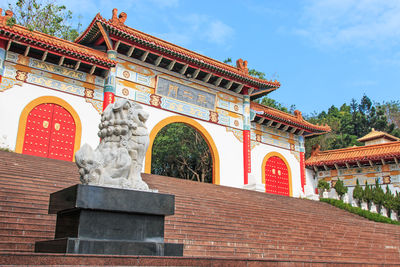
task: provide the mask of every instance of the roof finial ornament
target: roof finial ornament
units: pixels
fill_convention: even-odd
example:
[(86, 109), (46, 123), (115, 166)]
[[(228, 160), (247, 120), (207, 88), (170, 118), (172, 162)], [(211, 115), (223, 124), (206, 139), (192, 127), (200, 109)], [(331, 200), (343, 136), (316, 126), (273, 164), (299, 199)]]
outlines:
[(111, 23), (119, 25), (124, 25), (125, 22), (127, 18), (127, 14), (125, 12), (121, 12), (119, 16), (118, 15), (118, 9), (116, 8), (115, 7), (112, 11), (112, 19), (110, 21)]
[(296, 111), (295, 109), (294, 114), (296, 117), (297, 118), (303, 120), (302, 114), (301, 111), (297, 110)]
[(2, 8), (0, 8), (0, 25), (6, 25), (9, 18), (13, 17), (13, 12), (10, 10), (5, 10), (5, 14), (6, 15), (2, 16)]
[(314, 156), (318, 155), (320, 152), (320, 146), (319, 144), (315, 144), (312, 146), (311, 157)]
[(236, 62), (236, 67), (244, 74), (248, 75), (249, 71), (247, 65), (247, 61), (245, 61), (242, 59), (238, 59)]

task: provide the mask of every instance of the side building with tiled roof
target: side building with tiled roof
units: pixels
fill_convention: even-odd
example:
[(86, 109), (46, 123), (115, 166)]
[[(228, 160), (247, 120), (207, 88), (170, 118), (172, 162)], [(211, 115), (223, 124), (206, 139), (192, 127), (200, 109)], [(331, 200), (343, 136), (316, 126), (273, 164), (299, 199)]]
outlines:
[(304, 195), (308, 185), (305, 173), (304, 137), (330, 132), (329, 126), (314, 125), (304, 120), (298, 110), (293, 115), (251, 102), (281, 87), (278, 81), (258, 79), (249, 75), (246, 61), (239, 59), (234, 67), (126, 26), (126, 13), (118, 14), (114, 8), (112, 18), (108, 20), (98, 14), (74, 43), (8, 23), (13, 14), (9, 10), (0, 19), (0, 88), (1, 112), (8, 115), (0, 117), (2, 144), (19, 153), (72, 161), (81, 144), (87, 143), (95, 147), (99, 141), (97, 134), (100, 115), (106, 106), (118, 98), (126, 98), (141, 104), (150, 115), (147, 125), (150, 136), (150, 145), (147, 152), (143, 172), (151, 173), (152, 151), (155, 137), (162, 128), (172, 123), (184, 123), (199, 131), (208, 144), (212, 156), (213, 174), (213, 183), (296, 197)]
[(358, 139), (359, 142), (365, 142), (365, 146), (355, 146), (341, 149), (321, 151), (318, 145), (314, 146), (311, 155), (306, 161), (306, 166), (309, 172), (318, 180), (323, 179), (334, 186), (338, 179), (343, 180), (344, 184), (349, 187), (349, 196), (352, 197), (352, 192), (358, 178), (360, 185), (374, 185), (377, 180), (385, 189), (387, 184), (392, 192), (396, 191), (400, 192), (400, 139), (396, 137), (383, 132), (372, 129), (370, 133)]

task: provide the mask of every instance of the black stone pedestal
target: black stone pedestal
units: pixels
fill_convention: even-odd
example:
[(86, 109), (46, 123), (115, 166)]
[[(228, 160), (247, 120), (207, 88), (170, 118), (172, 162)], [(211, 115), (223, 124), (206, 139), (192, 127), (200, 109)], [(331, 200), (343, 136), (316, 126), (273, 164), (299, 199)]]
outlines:
[(57, 220), (54, 240), (35, 242), (35, 252), (50, 253), (93, 254), (134, 255), (177, 256), (183, 256), (183, 244), (164, 243), (164, 216), (174, 215), (174, 196), (165, 194), (85, 185), (76, 185), (54, 193), (50, 195), (49, 214), (57, 214)]

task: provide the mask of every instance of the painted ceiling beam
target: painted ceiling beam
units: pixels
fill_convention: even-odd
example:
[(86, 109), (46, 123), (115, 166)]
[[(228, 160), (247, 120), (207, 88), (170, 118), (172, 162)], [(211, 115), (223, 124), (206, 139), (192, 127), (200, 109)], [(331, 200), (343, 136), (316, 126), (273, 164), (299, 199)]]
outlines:
[(59, 61), (58, 64), (59, 66), (63, 65), (65, 57), (66, 56), (62, 56)]
[(372, 161), (370, 160), (369, 159), (369, 163), (372, 168), (374, 165)]
[(339, 171), (339, 166), (335, 163), (334, 165), (337, 171), (338, 169)]
[(30, 50), (30, 46), (27, 46), (25, 50), (24, 54), (25, 58), (28, 54)]
[(285, 127), (281, 130), (286, 131), (287, 131), (289, 127), (289, 125), (285, 125), (287, 126), (283, 126)]
[(184, 75), (189, 65), (187, 64), (185, 64), (180, 71), (180, 74)]
[(155, 60), (154, 65), (158, 67), (161, 62), (163, 58), (163, 56), (161, 55)]
[(299, 131), (298, 135), (302, 135), (304, 132), (303, 128), (302, 130)]
[(382, 165), (385, 165), (386, 164), (384, 159), (381, 159)]
[(115, 44), (114, 47), (114, 49), (116, 52), (121, 42), (119, 39)]
[(296, 132), (297, 128), (295, 127), (293, 127), (290, 131), (290, 133), (294, 134)]
[(360, 162), (361, 161), (357, 161), (357, 164), (359, 168), (362, 168), (362, 166)]
[(93, 65), (89, 73), (90, 74), (92, 75), (94, 72), (96, 68), (96, 65)]
[(396, 164), (398, 164), (398, 160), (395, 156), (394, 160)]
[(278, 122), (274, 127), (278, 129), (282, 124), (283, 123)]
[(350, 166), (349, 163), (345, 162), (345, 164), (348, 170), (349, 168), (350, 170)]
[(74, 68), (75, 70), (79, 70), (78, 69), (81, 63), (81, 61), (77, 61)]
[(313, 166), (315, 172), (317, 173), (318, 172), (318, 168), (315, 166)]
[(248, 90), (248, 94), (251, 95), (255, 89), (256, 88), (249, 88)]
[(264, 122), (265, 118), (264, 117), (260, 117), (262, 118), (257, 122), (260, 124), (262, 124)]
[(230, 80), (225, 87), (225, 88), (229, 90), (231, 88), (233, 84), (233, 80)]
[(330, 169), (324, 164), (323, 166), (326, 171), (328, 171)]
[(218, 87), (220, 84), (223, 78), (224, 77), (219, 77), (214, 84), (214, 85)]
[(131, 56), (133, 53), (135, 49), (135, 46), (131, 46), (128, 51), (126, 55), (129, 57), (131, 57)]
[(269, 120), (267, 124), (265, 125), (268, 127), (270, 127), (272, 125), (273, 121), (274, 120)]
[(145, 51), (143, 55), (141, 56), (140, 60), (144, 62), (147, 58), (149, 54), (149, 51)]
[(193, 77), (191, 78), (196, 79), (199, 73), (200, 73), (200, 69), (196, 69), (194, 73), (193, 72)]
[(239, 94), (242, 90), (244, 86), (244, 84), (240, 84), (234, 91)]
[(45, 61), (47, 57), (48, 53), (48, 50), (46, 50), (42, 56), (41, 61)]
[(213, 74), (209, 73), (204, 77), (203, 82), (207, 83), (210, 79), (212, 75)]
[(172, 60), (174, 61), (171, 61), (167, 68), (170, 72), (173, 68), (176, 62), (176, 60)]
[(9, 40), (7, 44), (6, 50), (7, 52), (10, 48), (12, 43), (12, 40)]

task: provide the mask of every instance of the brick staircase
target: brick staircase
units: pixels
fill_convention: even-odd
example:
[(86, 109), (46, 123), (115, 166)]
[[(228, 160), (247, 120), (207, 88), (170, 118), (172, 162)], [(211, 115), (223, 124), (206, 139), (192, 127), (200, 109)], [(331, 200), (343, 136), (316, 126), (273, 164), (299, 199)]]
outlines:
[(287, 265), (303, 263), (336, 264), (342, 263), (361, 264), (391, 264), (395, 265), (400, 263), (400, 226), (372, 222), (323, 203), (256, 192), (159, 176), (143, 174), (144, 179), (151, 188), (155, 188), (162, 192), (176, 195), (176, 210), (174, 216), (167, 217), (165, 228), (165, 242), (184, 243), (184, 257), (180, 258), (77, 255), (73, 256), (41, 254), (33, 254), (34, 242), (54, 238), (55, 216), (47, 214), (49, 194), (66, 187), (79, 183), (79, 176), (74, 163), (36, 157), (0, 151), (0, 264), (31, 264), (35, 265), (48, 264), (64, 265), (80, 263), (100, 265), (104, 264), (117, 265), (196, 265), (210, 266), (225, 265), (245, 266), (269, 263), (283, 263)]

